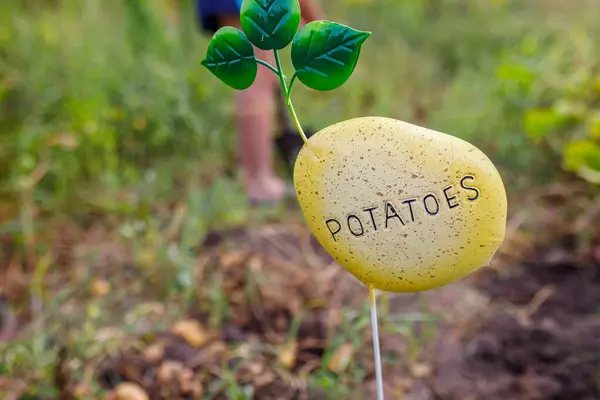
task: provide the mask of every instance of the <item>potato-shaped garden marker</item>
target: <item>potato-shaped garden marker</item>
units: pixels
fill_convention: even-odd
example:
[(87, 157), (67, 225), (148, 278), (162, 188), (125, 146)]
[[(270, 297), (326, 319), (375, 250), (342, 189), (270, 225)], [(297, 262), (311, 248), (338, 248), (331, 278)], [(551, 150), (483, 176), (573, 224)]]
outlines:
[(309, 227), (323, 247), (343, 266), (365, 284), (382, 290), (394, 292), (417, 292), (441, 286), (462, 278), (488, 263), (504, 239), (507, 213), (507, 201), (504, 185), (495, 167), (485, 155), (472, 145), (453, 136), (389, 118), (365, 117), (337, 123), (316, 133), (301, 150), (295, 164), (294, 181), (299, 202)]
[[(254, 84), (259, 63), (277, 75), (286, 97), (286, 105), (305, 144), (298, 155), (294, 170), (294, 182), (301, 209), (311, 230), (325, 250), (350, 272), (369, 287), (378, 400), (384, 400), (378, 333), (375, 289), (394, 292), (415, 292), (435, 288), (462, 278), (488, 263), (504, 239), (507, 209), (507, 199), (502, 181), (495, 167), (483, 153), (469, 143), (452, 136), (389, 118), (371, 117), (351, 119), (326, 128), (307, 139), (298, 120), (290, 98), (293, 85), (297, 80), (315, 90), (333, 90), (343, 85), (351, 76), (357, 64), (361, 47), (371, 34), (332, 21), (312, 21), (299, 29), (300, 9), (298, 0), (243, 0), (240, 9), (241, 30), (223, 26), (213, 36), (202, 65), (233, 89), (242, 90)], [(283, 72), (278, 51), (290, 44), (294, 73), (288, 82)], [(275, 66), (255, 57), (254, 47), (274, 51)]]

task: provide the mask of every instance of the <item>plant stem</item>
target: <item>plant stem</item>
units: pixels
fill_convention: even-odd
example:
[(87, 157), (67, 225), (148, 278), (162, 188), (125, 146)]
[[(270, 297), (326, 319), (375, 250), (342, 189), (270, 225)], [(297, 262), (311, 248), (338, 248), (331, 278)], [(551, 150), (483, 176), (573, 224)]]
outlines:
[(279, 76), (280, 75), (280, 71), (279, 71), (274, 67), (267, 62), (263, 60), (259, 59), (256, 59), (257, 63), (258, 63), (265, 66), (271, 70), (273, 72)]
[[(305, 144), (308, 144), (308, 141), (304, 132), (301, 126), (295, 111), (290, 99), (290, 92), (287, 87), (285, 79), (283, 74), (280, 60), (279, 55), (277, 50), (274, 50), (274, 55), (277, 67), (279, 78), (280, 76), (280, 82), (285, 94), (286, 98), (286, 104), (293, 118), (295, 125)], [(291, 84), (290, 87), (291, 90)]]
[(288, 88), (288, 92), (286, 96), (286, 104), (290, 104), (291, 103), (290, 98), (292, 92), (292, 88), (295, 81), (297, 77), (297, 70), (293, 75), (290, 81), (289, 87)]

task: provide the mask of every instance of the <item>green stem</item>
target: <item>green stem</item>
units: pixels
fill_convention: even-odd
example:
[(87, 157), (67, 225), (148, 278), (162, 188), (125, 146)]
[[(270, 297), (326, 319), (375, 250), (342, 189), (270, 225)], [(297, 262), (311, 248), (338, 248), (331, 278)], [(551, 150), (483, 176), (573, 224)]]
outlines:
[(295, 81), (297, 77), (297, 70), (293, 75), (290, 81), (289, 87), (288, 88), (288, 92), (286, 96), (286, 104), (290, 104), (291, 103), (290, 98), (292, 92), (292, 88)]
[(261, 64), (265, 66), (271, 70), (273, 72), (278, 75), (280, 75), (280, 71), (279, 71), (274, 67), (267, 62), (263, 60), (259, 59), (256, 59), (257, 63)]
[[(293, 106), (290, 99), (290, 92), (287, 87), (285, 79), (283, 75), (281, 64), (278, 52), (277, 50), (274, 50), (274, 55), (278, 71), (279, 71), (280, 82), (285, 94), (286, 98), (286, 104), (293, 118), (296, 128), (301, 136), (305, 144), (308, 144), (308, 140), (301, 126)], [(292, 79), (292, 84), (295, 77), (295, 73)], [(291, 84), (290, 87), (291, 90)]]

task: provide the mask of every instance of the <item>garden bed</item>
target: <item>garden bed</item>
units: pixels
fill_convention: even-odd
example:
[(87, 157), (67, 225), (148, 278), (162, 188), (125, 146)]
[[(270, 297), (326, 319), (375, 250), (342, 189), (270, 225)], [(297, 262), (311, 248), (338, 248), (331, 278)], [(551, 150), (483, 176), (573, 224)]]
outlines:
[[(154, 336), (141, 347), (104, 363), (99, 376), (104, 385), (112, 387), (125, 380), (136, 382), (154, 399), (171, 398), (193, 398), (193, 389), (221, 398), (231, 395), (232, 387), (260, 399), (291, 398), (305, 399), (348, 398), (368, 398), (372, 389), (373, 367), (364, 288), (331, 261), (304, 229), (279, 227), (236, 236), (237, 250), (215, 256), (213, 267), (222, 274), (224, 292), (231, 307), (229, 317), (218, 330), (209, 330), (211, 316), (200, 309), (190, 311), (191, 320), (175, 326), (171, 331)], [(423, 295), (392, 295), (388, 314), (384, 314), (382, 324), (408, 313), (421, 315), (423, 301), (431, 314), (447, 318), (438, 324), (432, 339), (427, 342), (421, 321), (413, 324), (411, 332), (422, 347), (416, 356), (411, 351), (410, 337), (383, 329), (382, 346), (385, 361), (386, 390), (389, 394), (402, 392), (407, 398), (415, 400), (437, 399), (595, 399), (599, 397), (598, 374), (600, 363), (600, 319), (597, 312), (600, 301), (600, 266), (592, 261), (585, 266), (570, 261), (568, 245), (552, 252), (539, 249), (517, 266), (505, 266), (482, 271), (472, 278)], [(256, 290), (253, 299), (246, 297), (254, 284)], [(348, 311), (353, 309), (356, 315), (348, 318)]]
[[(490, 298), (493, 311), (470, 332), (464, 332), (454, 349), (443, 351), (443, 341), (440, 347), (446, 358), (439, 365), (431, 387), (440, 399), (483, 399), (487, 400), (504, 399), (598, 399), (600, 395), (600, 266), (594, 260), (582, 266), (569, 259), (570, 249), (566, 246), (537, 252), (518, 267), (486, 273), (475, 286)], [(562, 254), (567, 257), (557, 257), (552, 255)]]

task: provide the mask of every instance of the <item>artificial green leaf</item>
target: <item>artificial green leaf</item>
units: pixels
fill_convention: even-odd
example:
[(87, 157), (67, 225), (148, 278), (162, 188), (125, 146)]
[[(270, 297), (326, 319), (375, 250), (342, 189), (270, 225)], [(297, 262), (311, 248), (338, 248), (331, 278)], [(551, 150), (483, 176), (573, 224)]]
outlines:
[(214, 35), (209, 45), (206, 57), (201, 63), (224, 83), (237, 90), (244, 90), (251, 86), (257, 75), (258, 65), (254, 53), (254, 48), (242, 31), (232, 27), (227, 26), (219, 29)]
[(287, 46), (292, 40), (297, 32), (300, 25), (301, 14), (298, 0), (244, 0), (241, 7), (240, 14), (240, 21), (242, 29), (252, 43), (260, 49), (265, 50), (281, 49)]
[(309, 87), (318, 90), (332, 90), (342, 85), (348, 80), (355, 68), (360, 54), (361, 46), (372, 33), (360, 31), (338, 23), (327, 21), (314, 21), (304, 26), (297, 34), (292, 45), (291, 56), (293, 64), (296, 70), (296, 74), (299, 80)]

